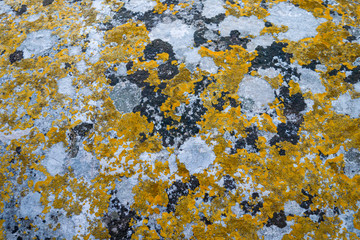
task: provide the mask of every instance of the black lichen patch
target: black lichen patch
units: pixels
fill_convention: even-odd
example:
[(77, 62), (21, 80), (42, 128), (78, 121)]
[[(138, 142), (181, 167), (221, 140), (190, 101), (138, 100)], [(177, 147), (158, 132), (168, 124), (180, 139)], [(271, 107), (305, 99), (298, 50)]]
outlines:
[(113, 66), (112, 68), (108, 68), (105, 72), (105, 74), (104, 72), (106, 78), (110, 80), (110, 86), (114, 86), (121, 81), (125, 81), (126, 79), (126, 77), (119, 76), (114, 70)]
[(256, 145), (256, 141), (258, 140), (258, 130), (256, 126), (252, 126), (245, 129), (246, 133), (247, 133), (246, 142), (247, 145), (253, 147), (251, 148), (258, 152), (258, 149)]
[(360, 66), (358, 66), (352, 69), (349, 69), (347, 66), (343, 65), (342, 65), (340, 69), (332, 69), (327, 72), (328, 76), (332, 77), (333, 76), (337, 76), (339, 72), (342, 72), (343, 74), (345, 71), (347, 76), (344, 79), (345, 82), (349, 83), (354, 84), (360, 81)]
[(198, 179), (194, 176), (192, 175), (190, 178), (189, 182), (185, 183), (180, 180), (174, 182), (166, 191), (168, 198), (167, 212), (175, 212), (175, 209), (177, 204), (180, 197), (189, 195), (189, 190), (190, 190), (194, 191), (196, 188), (200, 186)]
[(261, 201), (255, 204), (251, 203), (250, 202), (245, 200), (246, 201), (242, 201), (240, 204), (241, 207), (246, 214), (252, 214), (250, 215), (255, 216), (260, 210), (263, 206), (263, 202), (261, 202)]
[(253, 193), (252, 194), (252, 199), (254, 199), (254, 200), (260, 196), (259, 193), (255, 192)]
[(286, 116), (292, 114), (301, 115), (301, 112), (306, 109), (306, 104), (304, 98), (301, 93), (297, 93), (290, 96), (288, 87), (283, 87), (280, 89), (280, 93), (277, 97), (284, 105), (284, 115)]
[(141, 116), (146, 116), (149, 122), (156, 122), (158, 117), (163, 118), (163, 114), (160, 110), (160, 106), (166, 101), (167, 97), (167, 96), (163, 94), (160, 90), (156, 91), (155, 90), (155, 86), (150, 86), (150, 84), (146, 83), (145, 82), (145, 86), (142, 90), (141, 95), (141, 101), (139, 105), (135, 107), (134, 106), (133, 112), (140, 112)]
[(339, 71), (340, 70), (334, 69), (328, 72), (329, 77), (330, 76), (336, 76)]
[(126, 239), (130, 239), (134, 231), (130, 224), (132, 220), (139, 220), (139, 218), (135, 212), (124, 206), (120, 204), (119, 200), (113, 196), (110, 202), (109, 209), (110, 207), (109, 213), (105, 216), (103, 220), (107, 227), (109, 233), (111, 237), (110, 240)]
[(135, 84), (140, 88), (145, 86), (146, 85), (144, 81), (150, 76), (149, 72), (145, 70), (137, 70), (132, 74), (128, 75), (127, 78), (130, 82)]
[(354, 84), (360, 81), (360, 66), (358, 66), (353, 69), (352, 68), (352, 73), (345, 78), (344, 81), (349, 83)]
[(349, 36), (345, 39), (350, 42), (356, 41), (357, 38), (356, 37), (351, 35), (352, 36)]
[(203, 105), (200, 99), (198, 99), (196, 100), (190, 104), (185, 106), (184, 113), (182, 114), (180, 122), (177, 128), (176, 134), (179, 135), (180, 139), (184, 141), (189, 137), (193, 136), (199, 132), (200, 128), (196, 123), (202, 120), (202, 116), (206, 113), (207, 110)]
[(278, 68), (282, 70), (281, 71), (283, 78), (286, 82), (289, 82), (291, 80), (296, 80), (300, 79), (300, 76), (301, 74), (297, 72), (297, 68), (292, 68), (289, 66), (285, 67), (280, 67)]
[(141, 14), (143, 13), (139, 13), (134, 16), (136, 16), (138, 21), (140, 21), (144, 23), (148, 31), (149, 31), (158, 24), (163, 16), (151, 10)]
[(16, 50), (14, 53), (10, 54), (9, 59), (10, 63), (13, 64), (15, 62), (19, 61), (23, 59), (23, 51), (19, 50)]
[(288, 87), (280, 87), (280, 94), (276, 96), (280, 102), (284, 104), (284, 114), (287, 118), (287, 122), (278, 124), (277, 129), (277, 135), (270, 140), (270, 144), (273, 145), (279, 142), (287, 141), (295, 145), (299, 141), (300, 137), (298, 136), (298, 132), (303, 121), (303, 116), (302, 111), (306, 109), (306, 104), (303, 97), (301, 93), (297, 93), (290, 96)]
[(180, 112), (181, 116), (180, 121), (172, 119), (171, 117), (165, 117), (164, 113), (160, 109), (161, 105), (165, 102), (168, 97), (162, 93), (160, 88), (155, 91), (156, 86), (150, 86), (147, 82), (141, 93), (142, 96), (140, 104), (133, 109), (133, 112), (140, 112), (141, 116), (146, 116), (148, 121), (154, 123), (155, 127), (152, 134), (159, 133), (162, 138), (163, 146), (173, 146), (176, 142), (179, 146), (188, 138), (198, 133), (200, 129), (197, 122), (202, 120), (202, 115), (206, 113), (206, 108), (202, 104), (202, 100), (197, 99), (184, 107), (184, 111)]
[(16, 150), (15, 150), (17, 154), (21, 154), (22, 148), (20, 146), (16, 147)]
[(145, 60), (156, 60), (156, 58), (157, 54), (164, 53), (168, 53), (169, 57), (169, 60), (175, 60), (175, 56), (172, 45), (160, 39), (155, 39), (149, 44), (145, 47), (144, 54)]
[(179, 72), (178, 67), (175, 65), (171, 64), (171, 62), (169, 61), (165, 62), (167, 63), (161, 64), (158, 68), (158, 75), (159, 79), (163, 80), (167, 80), (171, 79), (176, 76)]
[(47, 6), (52, 4), (54, 1), (55, 0), (43, 0), (43, 6)]
[(194, 89), (195, 95), (198, 95), (204, 91), (212, 82), (215, 82), (215, 79), (213, 78), (211, 78), (207, 76), (203, 76), (203, 79), (200, 81), (194, 83)]
[(234, 147), (231, 149), (230, 154), (234, 154), (238, 152), (236, 151), (239, 149), (245, 149), (246, 145), (246, 142), (244, 138), (238, 138), (235, 142)]
[(214, 23), (214, 24), (218, 24), (224, 20), (226, 15), (222, 13), (223, 14), (219, 14), (211, 18), (205, 18), (204, 16), (204, 19), (205, 23), (209, 24)]
[(123, 7), (119, 9), (113, 17), (113, 20), (117, 22), (119, 24), (115, 24), (118, 25), (125, 24), (128, 20), (132, 19), (134, 14), (130, 11), (128, 10), (124, 7)]
[(266, 224), (267, 227), (271, 227), (269, 226), (274, 225), (280, 228), (283, 228), (287, 226), (286, 220), (286, 216), (283, 210), (279, 210), (281, 211), (277, 213), (277, 212), (274, 213), (272, 218), (269, 218), (267, 223)]
[(210, 196), (209, 193), (205, 193), (204, 198), (203, 196), (203, 201), (206, 202), (212, 202), (213, 200), (214, 198), (215, 200), (216, 196)]
[(200, 222), (201, 221), (205, 223), (205, 225), (210, 225), (213, 223), (204, 216), (201, 216), (200, 218)]
[(101, 22), (100, 24), (99, 22), (98, 28), (99, 30), (104, 31), (108, 31), (114, 28), (114, 25), (110, 22)]
[(194, 33), (194, 46), (197, 47), (198, 47), (204, 44), (208, 41), (204, 36), (207, 30), (207, 28), (203, 28), (196, 30)]
[(172, 4), (176, 5), (179, 4), (179, 0), (166, 0), (161, 2), (163, 2), (163, 4), (167, 4), (169, 6)]
[(65, 63), (65, 68), (66, 70), (71, 69), (72, 65), (69, 63)]
[(220, 50), (224, 50), (226, 49), (229, 50), (233, 48), (230, 46), (234, 45), (241, 46), (246, 49), (247, 45), (250, 41), (250, 39), (240, 37), (240, 32), (236, 30), (232, 30), (229, 37), (222, 37), (221, 36), (220, 41), (216, 42), (219, 49)]
[(126, 65), (126, 69), (127, 71), (131, 70), (134, 64), (133, 61), (129, 61), (129, 63), (128, 61)]
[(318, 218), (317, 222), (320, 223), (324, 221), (324, 218), (325, 212), (321, 211), (323, 210), (317, 209), (313, 211), (311, 210), (306, 210), (304, 214), (306, 218), (307, 217), (311, 217), (309, 216), (314, 215), (318, 217)]
[(186, 183), (184, 183), (180, 180), (176, 181), (166, 190), (168, 196), (168, 200), (167, 211), (170, 212), (175, 212), (176, 205), (180, 197), (189, 195), (188, 194), (188, 188)]
[(213, 103), (212, 105), (215, 109), (219, 111), (223, 111), (224, 110), (224, 106), (228, 99), (226, 97), (227, 94), (229, 94), (229, 92), (221, 92), (221, 98), (220, 96), (217, 100), (217, 103), (215, 104)]
[(313, 60), (309, 63), (310, 64), (304, 65), (301, 67), (307, 68), (313, 71), (315, 71), (316, 67), (316, 65), (320, 64), (321, 63), (317, 60)]
[(277, 127), (277, 133), (278, 135), (271, 139), (270, 143), (273, 145), (278, 142), (287, 141), (295, 145), (298, 141), (300, 138), (298, 135), (299, 127), (296, 125), (290, 122), (286, 122), (288, 123), (280, 123)]
[(81, 137), (85, 137), (90, 131), (93, 127), (93, 124), (91, 123), (82, 123), (78, 125), (73, 128), (73, 132), (77, 135)]
[(272, 27), (273, 26), (271, 22), (265, 22), (265, 27)]
[(110, 73), (107, 75), (107, 77), (110, 81), (110, 86), (114, 86), (118, 83), (119, 83), (120, 80), (121, 79), (114, 74)]
[(236, 140), (233, 147), (230, 151), (230, 154), (235, 154), (240, 149), (246, 149), (251, 152), (256, 152), (259, 150), (256, 145), (256, 141), (258, 140), (258, 130), (256, 126), (252, 126), (245, 129), (246, 134), (247, 132), (247, 136), (246, 138), (242, 138), (241, 136), (238, 138)]
[(279, 66), (279, 61), (289, 64), (290, 64), (290, 60), (293, 56), (293, 54), (283, 52), (283, 48), (284, 48), (288, 45), (287, 43), (279, 42), (273, 42), (270, 46), (266, 47), (261, 46), (257, 46), (256, 49), (258, 55), (251, 63), (252, 65), (249, 71), (254, 70), (261, 68), (268, 68), (272, 67), (276, 69), (281, 68), (280, 64)]
[(21, 5), (19, 9), (15, 11), (16, 13), (16, 15), (21, 15), (27, 11), (27, 5)]
[(127, 9), (125, 8), (127, 7), (123, 7), (117, 11), (113, 17), (112, 23), (110, 24), (115, 25), (119, 25), (124, 24), (130, 20), (136, 21), (140, 21), (144, 23), (146, 27), (149, 31), (159, 22), (163, 16), (151, 10), (144, 13), (140, 12), (133, 12)]
[(290, 61), (294, 54), (284, 52), (284, 48), (289, 44), (282, 42), (273, 42), (270, 46), (266, 47), (261, 46), (257, 46), (256, 49), (258, 55), (253, 59), (251, 63), (251, 67), (249, 68), (249, 72), (260, 69), (273, 68), (281, 71), (281, 73), (285, 82), (289, 82), (291, 80), (297, 80), (301, 77), (296, 68), (291, 67), (291, 63)]
[(232, 190), (236, 189), (236, 183), (234, 179), (234, 177), (233, 179), (230, 175), (226, 175), (222, 178), (224, 178), (224, 186), (226, 189), (231, 191)]
[(310, 194), (306, 191), (303, 189), (301, 190), (302, 194), (303, 194), (308, 197), (308, 200), (303, 201), (300, 205), (300, 207), (305, 209), (309, 209), (310, 205), (313, 203), (312, 200), (314, 197), (314, 196)]

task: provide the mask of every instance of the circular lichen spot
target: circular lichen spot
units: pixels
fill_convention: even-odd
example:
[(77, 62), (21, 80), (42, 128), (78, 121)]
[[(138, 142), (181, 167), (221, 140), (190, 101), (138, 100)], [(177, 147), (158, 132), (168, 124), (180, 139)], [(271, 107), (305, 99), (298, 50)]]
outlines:
[(117, 84), (110, 93), (110, 97), (113, 101), (116, 108), (119, 112), (128, 113), (132, 112), (133, 108), (140, 103), (141, 93), (141, 89), (136, 86), (136, 85), (129, 82), (122, 82), (118, 84)]

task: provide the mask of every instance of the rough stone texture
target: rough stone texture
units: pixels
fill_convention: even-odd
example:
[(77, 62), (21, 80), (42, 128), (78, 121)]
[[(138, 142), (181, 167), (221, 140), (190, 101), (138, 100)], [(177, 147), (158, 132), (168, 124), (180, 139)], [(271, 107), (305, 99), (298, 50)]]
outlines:
[(194, 0), (64, 0), (22, 1), (0, 1), (0, 173), (0, 239), (264, 239), (360, 239), (360, 135), (359, 131), (360, 97), (360, 6), (357, 1), (309, 0), (270, 1), (266, 0)]

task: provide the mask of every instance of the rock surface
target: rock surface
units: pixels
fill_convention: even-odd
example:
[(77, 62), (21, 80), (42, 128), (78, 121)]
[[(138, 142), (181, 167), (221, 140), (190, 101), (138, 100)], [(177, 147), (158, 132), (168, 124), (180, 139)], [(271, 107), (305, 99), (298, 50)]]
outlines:
[(323, 0), (285, 1), (251, 0), (63, 0), (0, 1), (0, 166), (0, 239), (220, 239), (360, 239), (360, 106), (360, 5), (357, 1)]

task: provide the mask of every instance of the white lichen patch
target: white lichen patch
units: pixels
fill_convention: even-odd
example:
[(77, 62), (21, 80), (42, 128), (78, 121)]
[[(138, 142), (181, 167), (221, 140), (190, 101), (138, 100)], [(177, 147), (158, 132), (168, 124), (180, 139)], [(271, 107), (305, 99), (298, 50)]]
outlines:
[(347, 91), (346, 93), (339, 96), (338, 99), (332, 101), (333, 110), (338, 114), (344, 114), (348, 115), (353, 118), (358, 118), (360, 114), (360, 100), (359, 98), (355, 99), (352, 99), (349, 93)]
[(280, 71), (272, 67), (270, 68), (263, 69), (263, 68), (258, 69), (258, 73), (263, 77), (275, 78), (276, 77), (280, 74)]
[(320, 18), (316, 18), (309, 12), (305, 10), (295, 6), (289, 3), (282, 2), (275, 5), (267, 11), (271, 14), (265, 18), (266, 20), (278, 26), (284, 25), (289, 28), (287, 32), (283, 33), (279, 33), (278, 37), (280, 40), (287, 39), (293, 41), (298, 41), (305, 38), (309, 37), (313, 37), (317, 35), (316, 29), (320, 24), (325, 22), (327, 19)]
[(36, 192), (31, 192), (21, 199), (20, 204), (19, 212), (19, 216), (25, 218), (25, 217), (29, 217), (31, 219), (35, 218), (38, 215), (42, 212), (44, 207), (42, 205), (40, 201), (41, 195), (40, 193)]
[(257, 111), (268, 107), (268, 104), (273, 102), (275, 99), (274, 91), (268, 82), (261, 78), (255, 77), (249, 75), (245, 75), (243, 79), (239, 85), (238, 91), (237, 93), (239, 97), (243, 102), (246, 106), (243, 108), (253, 111)]
[(198, 137), (193, 137), (184, 142), (180, 149), (178, 156), (180, 162), (185, 164), (186, 167), (190, 174), (201, 173), (205, 169), (209, 167), (209, 165), (213, 163), (216, 157), (211, 147), (208, 146), (205, 141)]
[(170, 23), (164, 22), (157, 24), (155, 28), (149, 33), (150, 40), (160, 39), (171, 44), (177, 57), (181, 60), (185, 58), (185, 52), (189, 51), (189, 47), (190, 49), (193, 45), (194, 33), (195, 30), (190, 26), (183, 23), (179, 19)]
[(218, 69), (218, 68), (214, 62), (212, 58), (208, 57), (203, 57), (202, 59), (201, 57), (200, 64), (200, 69), (208, 72), (213, 74), (217, 73)]
[(137, 12), (144, 13), (153, 9), (156, 4), (156, 2), (151, 0), (129, 0), (125, 2), (125, 8), (133, 12)]
[(120, 82), (122, 83), (118, 83), (110, 93), (110, 97), (114, 102), (114, 104), (116, 108), (119, 112), (127, 113), (132, 112), (133, 108), (140, 103), (141, 97), (141, 89), (136, 86), (136, 85), (129, 82)]
[(309, 69), (301, 68), (297, 68), (299, 73), (301, 74), (300, 79), (299, 85), (301, 89), (302, 93), (306, 93), (306, 92), (310, 91), (314, 94), (320, 93), (324, 93), (326, 90), (321, 81), (320, 74), (316, 72)]
[[(4, 3), (6, 2), (2, 1), (0, 3), (0, 14), (3, 14), (12, 12), (11, 7), (8, 5)], [(0, 19), (2, 19), (1, 17)]]
[(89, 43), (85, 54), (88, 59), (89, 59), (90, 63), (95, 63), (99, 61), (101, 55), (100, 54), (100, 53), (103, 49), (102, 45), (104, 44), (104, 33), (97, 31), (93, 28), (90, 28), (88, 32), (89, 32), (89, 38), (88, 36)]
[(287, 201), (284, 205), (284, 211), (286, 215), (293, 214), (293, 215), (302, 216), (302, 215), (305, 211), (305, 209), (300, 207), (300, 205), (295, 201)]
[(270, 226), (269, 227), (265, 226), (260, 230), (258, 232), (258, 236), (261, 238), (259, 239), (270, 240), (279, 240), (283, 239), (284, 235), (290, 233), (292, 229), (291, 230), (291, 225), (293, 225), (293, 222), (290, 222), (291, 224), (288, 222), (286, 227), (282, 228), (280, 228), (274, 225)]
[(259, 35), (261, 30), (264, 28), (264, 24), (263, 20), (258, 19), (256, 16), (245, 17), (241, 17), (237, 18), (233, 16), (227, 16), (219, 25), (219, 30), (221, 34), (221, 36), (225, 37), (230, 35), (231, 30), (236, 30), (240, 32), (241, 36), (246, 36), (251, 35), (255, 36)]
[(216, 16), (220, 14), (224, 14), (225, 12), (225, 10), (223, 6), (223, 1), (219, 0), (207, 0), (203, 2), (203, 8), (202, 15), (206, 17), (207, 18), (211, 18)]
[(134, 198), (135, 194), (132, 192), (134, 185), (135, 187), (138, 183), (137, 175), (135, 175), (129, 178), (122, 178), (121, 181), (117, 181), (116, 184), (115, 190), (117, 190), (117, 191), (116, 195), (120, 203), (125, 206), (131, 206), (134, 202)]
[(24, 136), (29, 135), (31, 131), (31, 129), (26, 129), (24, 130), (15, 130), (13, 131), (9, 134), (1, 132), (0, 133), (0, 141), (5, 142), (10, 141), (15, 139), (19, 139)]
[(78, 152), (76, 157), (69, 160), (69, 165), (73, 171), (75, 175), (75, 177), (79, 178), (82, 177), (86, 179), (90, 180), (97, 176), (99, 172), (99, 162), (91, 153), (84, 150), (83, 151), (83, 146), (80, 146), (79, 152)]
[(64, 147), (62, 142), (61, 142), (52, 146), (48, 151), (46, 155), (46, 158), (42, 161), (42, 165), (45, 166), (49, 174), (53, 176), (63, 173), (65, 164), (66, 156), (67, 158), (66, 148)]
[(345, 164), (344, 173), (350, 178), (352, 178), (356, 175), (360, 174), (360, 152), (356, 149), (353, 148), (344, 154), (345, 160)]
[(76, 93), (75, 87), (73, 86), (72, 77), (67, 76), (67, 77), (60, 79), (57, 81), (58, 85), (58, 92), (62, 94), (67, 95), (71, 97), (74, 97)]
[(24, 58), (31, 58), (33, 54), (36, 57), (41, 56), (48, 53), (52, 50), (52, 48), (56, 46), (58, 40), (57, 36), (53, 35), (51, 30), (39, 30), (39, 31), (28, 34), (26, 39), (22, 42), (21, 46), (17, 49), (23, 51), (23, 54)]
[(251, 40), (247, 45), (246, 50), (248, 50), (250, 52), (256, 51), (255, 50), (257, 46), (267, 47), (271, 45), (274, 41), (274, 37), (269, 34), (263, 34), (265, 35), (256, 36), (256, 37), (251, 39)]

